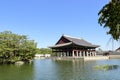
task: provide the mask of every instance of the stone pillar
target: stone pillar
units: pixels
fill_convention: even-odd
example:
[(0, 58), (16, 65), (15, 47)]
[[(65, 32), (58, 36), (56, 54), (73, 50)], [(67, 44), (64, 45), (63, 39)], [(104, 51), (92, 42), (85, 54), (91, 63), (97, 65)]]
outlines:
[(95, 57), (96, 55), (96, 50), (94, 53)]
[(70, 52), (68, 50), (67, 55), (68, 53), (68, 57), (70, 57)]
[(92, 56), (95, 56), (94, 51), (92, 51)]
[(86, 54), (87, 54), (87, 57), (89, 56), (88, 53), (89, 54), (88, 50)]
[(74, 49), (72, 52), (72, 57), (74, 57)]
[(63, 52), (61, 52), (61, 57), (63, 57)]
[(78, 58), (78, 51), (76, 51), (77, 56)]
[(66, 54), (67, 53), (63, 52), (65, 58), (66, 55)]
[(62, 52), (60, 52), (60, 57), (62, 57)]
[(94, 56), (92, 54), (94, 53), (92, 52), (91, 51), (91, 56)]
[(82, 58), (84, 55), (83, 54), (83, 50), (81, 53)]
[(65, 56), (67, 57), (67, 52), (65, 52)]
[(68, 52), (66, 52), (66, 58), (68, 56)]
[(95, 56), (95, 52), (93, 50), (92, 52), (92, 56)]
[(57, 57), (60, 57), (60, 55), (61, 54), (57, 53)]
[(95, 56), (94, 50), (92, 53), (92, 56)]
[(85, 57), (85, 51), (83, 51), (83, 57)]
[(95, 56), (95, 51), (93, 51), (93, 55)]
[(78, 50), (78, 52), (78, 58), (80, 55)]
[(91, 57), (91, 52), (90, 50), (89, 56)]
[(79, 55), (81, 58), (82, 56), (81, 51), (80, 50)]

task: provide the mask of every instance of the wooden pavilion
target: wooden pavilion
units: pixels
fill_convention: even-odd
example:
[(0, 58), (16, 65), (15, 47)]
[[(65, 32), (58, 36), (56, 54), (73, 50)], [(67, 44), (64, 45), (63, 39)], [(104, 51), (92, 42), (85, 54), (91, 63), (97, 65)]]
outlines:
[(120, 47), (115, 50), (115, 51), (120, 52)]
[(53, 53), (55, 53), (57, 57), (81, 57), (92, 56), (96, 56), (96, 50), (95, 49), (100, 46), (96, 45), (94, 45), (88, 42), (83, 39), (73, 37), (64, 35), (62, 35), (62, 36), (55, 45), (50, 47), (51, 48)]

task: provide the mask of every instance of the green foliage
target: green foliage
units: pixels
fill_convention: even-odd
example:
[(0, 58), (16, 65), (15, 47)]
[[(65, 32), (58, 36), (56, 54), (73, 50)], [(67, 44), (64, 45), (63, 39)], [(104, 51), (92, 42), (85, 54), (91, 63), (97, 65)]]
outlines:
[(105, 64), (107, 65), (98, 65), (94, 66), (94, 69), (99, 70), (111, 70), (116, 69), (120, 66), (116, 65), (111, 65)]
[(27, 36), (23, 35), (14, 34), (10, 31), (3, 31), (5, 32), (0, 32), (0, 63), (13, 63), (17, 61), (28, 61), (32, 59), (33, 59), (34, 55), (36, 52), (36, 45), (37, 45), (33, 40), (29, 40), (28, 41)]
[(48, 48), (42, 48), (37, 50), (37, 54), (51, 54), (52, 52), (52, 50)]
[(108, 70), (109, 69), (109, 65), (108, 64), (106, 65), (100, 65), (94, 66), (94, 69), (103, 70)]
[(104, 25), (104, 28), (108, 28), (109, 29), (107, 33), (108, 34), (109, 34), (114, 38), (112, 39), (118, 40), (120, 37), (120, 0), (112, 0), (107, 4), (100, 10), (98, 14), (99, 16), (98, 22), (101, 26)]

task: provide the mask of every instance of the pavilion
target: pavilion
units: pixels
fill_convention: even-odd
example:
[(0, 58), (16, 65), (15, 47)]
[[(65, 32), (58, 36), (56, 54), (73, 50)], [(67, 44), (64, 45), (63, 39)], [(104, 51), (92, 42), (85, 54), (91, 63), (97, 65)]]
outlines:
[(88, 42), (83, 39), (78, 38), (65, 35), (62, 35), (62, 36), (57, 42), (54, 46), (50, 46), (50, 48), (51, 48), (53, 53), (55, 53), (57, 57), (85, 57), (92, 56), (96, 56), (96, 50), (95, 49), (100, 46), (96, 45), (94, 45), (89, 42)]

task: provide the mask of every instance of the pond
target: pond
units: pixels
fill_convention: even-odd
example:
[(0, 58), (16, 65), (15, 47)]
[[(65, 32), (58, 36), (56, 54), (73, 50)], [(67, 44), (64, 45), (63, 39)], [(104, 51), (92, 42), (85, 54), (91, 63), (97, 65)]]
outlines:
[(94, 66), (99, 65), (116, 65), (120, 66), (120, 59), (103, 60), (91, 61), (74, 60), (64, 61), (57, 61), (49, 59), (37, 59), (39, 60), (34, 60), (32, 64), (25, 64), (20, 66), (18, 65), (0, 65), (0, 80), (120, 80), (120, 69), (119, 67), (115, 69), (105, 70), (97, 70), (93, 68)]

